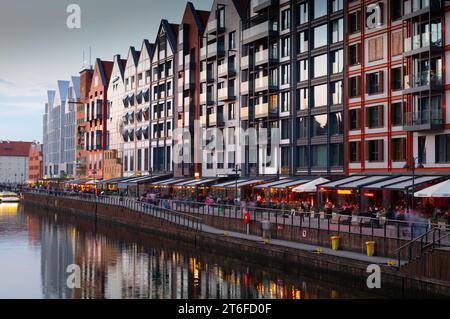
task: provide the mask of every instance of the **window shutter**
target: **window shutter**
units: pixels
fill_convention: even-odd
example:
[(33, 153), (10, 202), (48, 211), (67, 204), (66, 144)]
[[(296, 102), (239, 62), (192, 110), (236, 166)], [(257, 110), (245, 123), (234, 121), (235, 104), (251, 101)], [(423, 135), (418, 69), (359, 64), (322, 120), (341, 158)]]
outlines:
[(395, 56), (401, 54), (403, 50), (402, 45), (402, 31), (397, 32), (393, 33), (392, 34), (392, 55)]
[(379, 71), (378, 74), (378, 93), (383, 93), (384, 91), (384, 71)]
[(370, 39), (368, 43), (368, 61), (371, 62), (375, 60), (376, 46), (376, 44), (375, 39)]
[(383, 127), (384, 125), (384, 106), (382, 105), (380, 106), (378, 106), (378, 122), (379, 120), (378, 125), (379, 127)]
[(378, 143), (378, 160), (380, 161), (384, 161), (384, 140), (379, 140)]

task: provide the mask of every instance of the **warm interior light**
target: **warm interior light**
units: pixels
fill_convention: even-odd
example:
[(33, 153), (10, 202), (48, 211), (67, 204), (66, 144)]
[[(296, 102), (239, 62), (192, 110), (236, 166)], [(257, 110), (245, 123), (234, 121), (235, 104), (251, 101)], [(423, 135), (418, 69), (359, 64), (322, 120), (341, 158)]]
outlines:
[(374, 193), (365, 193), (364, 196), (367, 197), (374, 197)]
[(351, 195), (352, 193), (352, 191), (350, 190), (339, 190), (337, 191), (338, 195)]

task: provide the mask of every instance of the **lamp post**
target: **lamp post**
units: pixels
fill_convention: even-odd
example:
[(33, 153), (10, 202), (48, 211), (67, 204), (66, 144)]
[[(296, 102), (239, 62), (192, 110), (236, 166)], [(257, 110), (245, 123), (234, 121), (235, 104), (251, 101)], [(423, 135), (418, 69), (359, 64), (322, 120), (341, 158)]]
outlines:
[(240, 169), (239, 165), (235, 165), (235, 166), (232, 171), (235, 173), (235, 178), (236, 176), (235, 183), (235, 200), (236, 198), (235, 204), (237, 204), (238, 193), (238, 189), (237, 185), (238, 183), (239, 174), (242, 170)]
[[(419, 158), (417, 157), (413, 157), (412, 160), (412, 168), (411, 166), (412, 172), (412, 199), (411, 208), (414, 209), (414, 198), (415, 180), (415, 170), (418, 169), (422, 169), (425, 167), (419, 162)], [(407, 211), (409, 214), (409, 200), (407, 197)], [(409, 169), (411, 167), (407, 164), (405, 164), (404, 167), (405, 169)]]

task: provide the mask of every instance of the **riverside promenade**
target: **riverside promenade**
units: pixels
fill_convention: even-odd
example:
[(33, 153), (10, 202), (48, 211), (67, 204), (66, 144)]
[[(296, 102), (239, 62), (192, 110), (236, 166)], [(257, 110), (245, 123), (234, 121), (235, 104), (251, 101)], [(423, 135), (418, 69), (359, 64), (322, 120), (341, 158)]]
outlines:
[[(437, 230), (433, 228), (425, 233), (420, 239), (411, 241), (399, 238), (378, 237), (360, 233), (339, 233), (331, 222), (321, 223), (320, 215), (316, 221), (311, 220), (302, 227), (287, 224), (287, 219), (296, 222), (294, 216), (280, 220), (283, 226), (282, 233), (301, 234), (293, 240), (287, 240), (280, 233), (279, 224), (272, 225), (269, 239), (263, 239), (259, 231), (263, 220), (273, 223), (272, 218), (279, 218), (254, 212), (249, 233), (241, 231), (246, 228), (241, 218), (243, 212), (234, 207), (235, 217), (227, 216), (222, 207), (192, 208), (183, 212), (180, 203), (170, 202), (162, 207), (141, 202), (129, 198), (107, 197), (97, 197), (92, 195), (72, 193), (54, 193), (50, 194), (45, 191), (28, 190), (24, 191), (24, 202), (56, 209), (62, 213), (81, 214), (99, 221), (113, 222), (164, 233), (168, 235), (192, 240), (197, 244), (201, 242), (204, 247), (208, 245), (216, 249), (222, 247), (235, 250), (236, 253), (251, 253), (260, 258), (273, 258), (288, 263), (298, 263), (314, 268), (356, 276), (366, 277), (368, 265), (377, 264), (383, 269), (383, 274), (391, 279), (387, 281), (395, 286), (408, 284), (412, 289), (423, 287), (425, 282), (435, 287), (431, 290), (450, 295), (450, 281), (448, 286), (443, 279), (436, 282), (436, 278), (428, 278), (405, 271), (419, 258), (415, 254), (424, 243), (430, 244), (428, 236), (434, 235), (433, 247), (428, 247), (429, 251), (449, 248), (443, 241), (442, 232), (439, 232), (439, 243)], [(384, 246), (396, 248), (389, 255), (377, 253), (373, 256), (366, 256), (364, 247), (365, 241), (370, 238)], [(340, 250), (332, 250), (329, 238), (338, 234), (344, 242)], [(346, 249), (346, 240), (357, 245), (360, 249)], [(372, 233), (372, 227), (363, 227), (364, 231)], [(396, 252), (397, 248), (406, 247), (405, 251)], [(232, 223), (238, 226), (231, 227)], [(299, 228), (294, 230), (288, 227)]]

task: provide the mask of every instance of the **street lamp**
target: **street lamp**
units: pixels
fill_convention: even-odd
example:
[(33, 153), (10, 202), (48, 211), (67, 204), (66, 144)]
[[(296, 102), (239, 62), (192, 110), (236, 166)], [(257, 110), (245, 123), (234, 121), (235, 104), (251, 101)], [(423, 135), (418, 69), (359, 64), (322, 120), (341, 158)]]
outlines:
[(233, 169), (232, 171), (235, 173), (235, 178), (236, 176), (235, 183), (235, 197), (236, 201), (235, 204), (237, 204), (238, 193), (238, 189), (237, 184), (238, 184), (239, 174), (242, 170), (240, 169), (239, 165), (236, 165)]
[[(425, 167), (419, 162), (419, 158), (417, 157), (413, 157), (412, 160), (412, 184), (412, 201), (411, 208), (414, 209), (414, 198), (415, 180), (415, 170), (418, 169), (422, 169)], [(407, 197), (407, 211), (409, 214), (409, 200)], [(404, 166), (405, 169), (410, 169), (410, 165), (406, 164)]]

